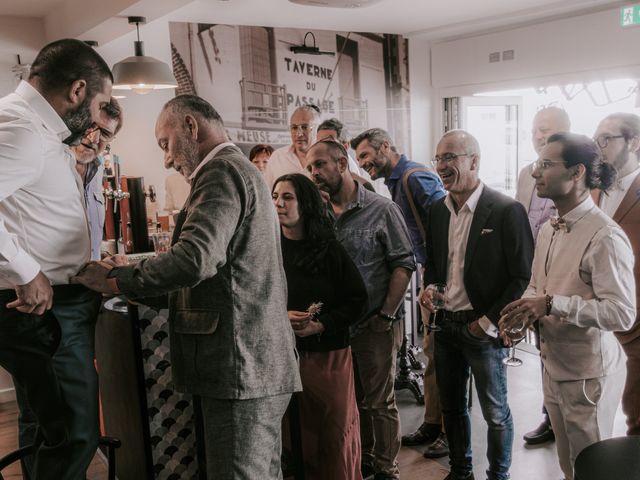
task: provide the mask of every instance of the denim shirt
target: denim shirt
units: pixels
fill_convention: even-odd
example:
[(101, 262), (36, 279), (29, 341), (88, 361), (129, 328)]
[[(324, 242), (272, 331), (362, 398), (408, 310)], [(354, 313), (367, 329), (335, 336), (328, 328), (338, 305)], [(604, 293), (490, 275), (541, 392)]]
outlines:
[[(356, 182), (357, 188), (357, 197), (335, 221), (335, 233), (338, 240), (346, 250), (358, 269), (366, 285), (368, 296), (366, 312), (361, 321), (366, 320), (380, 309), (387, 295), (391, 273), (396, 267), (403, 267), (414, 272), (416, 267), (408, 231), (399, 207), (390, 200), (366, 189)], [(363, 328), (361, 323), (352, 330), (352, 338)], [(329, 214), (335, 219), (334, 211), (329, 208)], [(397, 315), (402, 315), (402, 307)]]
[(103, 239), (103, 230), (105, 219), (105, 205), (102, 182), (104, 166), (98, 157), (97, 159), (87, 165), (87, 169), (83, 180), (84, 188), (84, 196), (90, 235), (91, 247), (91, 261), (100, 260), (101, 256), (101, 243)]
[[(426, 262), (426, 251), (425, 244), (402, 183), (403, 175), (409, 170), (415, 168), (425, 168), (425, 165), (410, 161), (405, 155), (401, 155), (400, 160), (391, 173), (390, 177), (384, 181), (391, 193), (393, 201), (398, 204), (405, 218), (417, 262), (423, 266)], [(435, 201), (446, 195), (442, 182), (438, 175), (429, 171), (417, 171), (410, 175), (408, 181), (409, 190), (412, 194), (417, 211), (424, 221), (427, 208)]]

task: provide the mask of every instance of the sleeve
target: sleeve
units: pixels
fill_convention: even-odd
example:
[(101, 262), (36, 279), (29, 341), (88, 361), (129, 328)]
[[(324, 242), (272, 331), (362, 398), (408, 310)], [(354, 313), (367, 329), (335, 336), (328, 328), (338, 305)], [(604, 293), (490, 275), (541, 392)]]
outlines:
[(433, 202), (445, 196), (446, 194), (442, 182), (438, 176), (426, 171), (417, 171), (408, 178), (409, 190), (413, 197), (417, 207), (425, 211), (426, 211)]
[(185, 221), (182, 227), (179, 237), (167, 253), (151, 259), (145, 260), (134, 266), (119, 268), (115, 275), (120, 290), (128, 296), (140, 297), (155, 296), (182, 288), (195, 286), (203, 280), (215, 276), (220, 267), (226, 263), (228, 246), (242, 220), (243, 213), (247, 205), (247, 189), (241, 176), (233, 167), (221, 160), (215, 162), (215, 167), (203, 170), (193, 186), (191, 201), (187, 208)]
[(509, 303), (520, 298), (530, 282), (534, 248), (532, 235), (527, 215), (524, 208), (521, 204), (514, 201), (505, 206), (505, 211), (502, 221), (502, 244), (504, 260), (507, 271), (508, 280), (504, 290), (497, 300), (485, 314), (496, 326), (500, 318), (500, 311)]
[[(0, 186), (0, 201), (4, 201), (17, 191), (38, 179), (41, 174), (44, 160), (43, 155), (43, 141), (40, 134), (30, 122), (14, 119), (6, 120), (0, 124)], [(7, 231), (4, 219), (0, 216), (0, 274), (12, 284), (17, 285), (24, 285), (33, 279), (40, 270), (40, 266), (20, 245), (17, 236)]]
[(385, 225), (379, 230), (380, 239), (385, 248), (386, 263), (390, 272), (396, 268), (401, 267), (413, 271), (417, 268), (413, 254), (413, 250), (407, 227), (399, 207), (395, 203), (390, 202), (384, 213)]
[(546, 240), (546, 234), (544, 227), (540, 231), (538, 237), (538, 241), (535, 245), (535, 249), (531, 272), (531, 279), (521, 298), (533, 298), (541, 295), (539, 285), (540, 273), (538, 269), (538, 262), (535, 262), (539, 255), (545, 255), (548, 248), (548, 240)]
[(331, 247), (335, 253), (331, 270), (331, 280), (335, 288), (337, 302), (333, 309), (321, 313), (317, 319), (324, 325), (326, 332), (331, 333), (345, 329), (359, 320), (367, 304), (367, 292), (362, 278), (357, 268), (342, 246), (336, 241)]
[(551, 313), (560, 317), (562, 321), (582, 327), (593, 327), (609, 331), (622, 331), (630, 329), (635, 321), (636, 310), (635, 280), (633, 271), (634, 263), (634, 256), (628, 240), (618, 227), (607, 227), (600, 230), (593, 238), (581, 262), (581, 276), (584, 281), (591, 284), (596, 298), (586, 300), (578, 296), (554, 296)]

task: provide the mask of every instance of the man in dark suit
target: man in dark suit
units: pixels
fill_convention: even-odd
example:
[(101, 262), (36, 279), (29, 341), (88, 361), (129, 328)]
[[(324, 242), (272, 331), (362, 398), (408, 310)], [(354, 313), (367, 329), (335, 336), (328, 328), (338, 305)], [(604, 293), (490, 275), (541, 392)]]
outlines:
[(421, 298), (422, 304), (433, 313), (433, 290), (427, 287), (436, 282), (448, 285), (444, 309), (437, 317), (442, 330), (435, 332), (435, 354), (436, 376), (440, 394), (445, 428), (449, 440), (451, 472), (445, 480), (474, 480), (470, 443), (470, 426), (466, 389), (470, 369), (474, 376), (481, 407), (488, 426), (487, 455), (489, 461), (488, 480), (505, 480), (509, 478), (513, 437), (513, 423), (507, 400), (506, 367), (502, 362), (507, 353), (499, 340), (497, 326), (500, 311), (505, 305), (521, 296), (529, 282), (533, 252), (533, 240), (526, 212), (521, 204), (483, 185), (478, 176), (480, 152), (477, 140), (465, 130), (455, 130), (446, 133), (438, 144), (434, 164), (449, 195), (435, 202), (427, 214), (426, 225), (427, 238), (426, 247), (427, 259), (424, 278), (425, 290)]
[(187, 178), (192, 189), (177, 219), (171, 247), (168, 252), (133, 266), (114, 267), (104, 263), (90, 263), (75, 280), (95, 290), (136, 297), (153, 296), (169, 292), (171, 351), (174, 384), (178, 390), (200, 396), (204, 425), (204, 444), (199, 446), (206, 451), (207, 479), (256, 479), (273, 480), (282, 478), (280, 466), (281, 422), (292, 392), (302, 388), (294, 355), (294, 341), (286, 310), (286, 280), (282, 265), (279, 227), (271, 196), (259, 172), (228, 138), (221, 118), (209, 103), (196, 96), (182, 95), (171, 100), (164, 106), (156, 125), (157, 141), (165, 156), (165, 167), (172, 167)]
[(627, 376), (622, 401), (623, 410), (627, 417), (627, 435), (640, 435), (640, 225), (640, 116), (629, 113), (613, 113), (601, 121), (594, 135), (596, 141), (603, 155), (603, 161), (616, 167), (618, 177), (613, 187), (604, 196), (597, 192), (594, 196), (600, 208), (616, 222), (623, 229), (630, 241), (636, 259), (634, 271), (636, 287), (636, 301), (637, 309), (636, 320), (632, 328), (625, 332), (615, 332), (627, 356)]

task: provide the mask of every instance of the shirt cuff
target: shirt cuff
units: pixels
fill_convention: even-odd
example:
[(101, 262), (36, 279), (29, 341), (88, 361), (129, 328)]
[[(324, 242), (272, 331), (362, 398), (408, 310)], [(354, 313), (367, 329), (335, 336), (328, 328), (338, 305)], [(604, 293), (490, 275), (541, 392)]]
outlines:
[(571, 298), (566, 296), (553, 295), (552, 307), (550, 313), (552, 315), (560, 317), (560, 320), (567, 321), (567, 317), (570, 309), (570, 302)]
[(479, 324), (487, 335), (497, 339), (498, 336), (498, 330), (494, 324), (490, 321), (488, 317), (484, 316), (478, 319)]
[(25, 285), (34, 279), (41, 270), (40, 265), (28, 254), (23, 250), (20, 249), (14, 258), (3, 267), (3, 274), (13, 285)]

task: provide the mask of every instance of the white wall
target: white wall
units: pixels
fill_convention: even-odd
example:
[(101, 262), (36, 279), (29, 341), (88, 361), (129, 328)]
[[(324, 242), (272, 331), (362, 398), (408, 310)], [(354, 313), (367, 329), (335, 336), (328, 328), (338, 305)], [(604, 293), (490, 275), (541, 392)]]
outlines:
[(440, 118), (439, 109), (440, 103), (434, 101), (434, 91), (430, 81), (431, 70), (430, 59), (430, 43), (415, 39), (409, 39), (409, 69), (411, 100), (411, 132), (412, 160), (429, 165), (429, 160), (433, 155), (435, 149), (433, 121), (438, 122)]
[[(640, 27), (620, 27), (620, 10), (616, 8), (602, 12), (513, 29), (505, 31), (441, 43), (432, 47), (432, 74), (433, 86), (441, 88), (493, 83), (508, 84), (513, 87), (548, 83), (548, 76), (569, 75), (577, 79), (586, 79), (595, 75), (600, 71), (614, 69), (622, 74), (626, 71), (635, 72), (640, 64), (638, 49), (640, 42)], [(515, 60), (489, 63), (489, 53), (501, 51), (515, 49)]]

